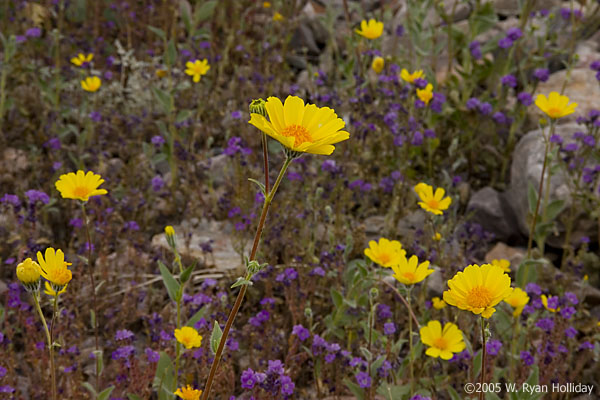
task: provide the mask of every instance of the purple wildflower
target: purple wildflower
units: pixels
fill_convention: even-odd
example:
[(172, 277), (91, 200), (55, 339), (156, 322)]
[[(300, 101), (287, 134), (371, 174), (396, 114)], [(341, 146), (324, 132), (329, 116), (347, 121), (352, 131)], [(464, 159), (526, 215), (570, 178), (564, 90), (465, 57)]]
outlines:
[(509, 74), (502, 77), (501, 80), (502, 85), (514, 88), (517, 86), (517, 78), (513, 75)]
[(395, 333), (396, 332), (396, 328), (394, 323), (392, 322), (388, 322), (384, 324), (384, 334), (389, 335), (391, 335)]
[(533, 77), (539, 81), (544, 82), (545, 82), (549, 79), (550, 73), (548, 69), (546, 68), (539, 68), (534, 70)]
[(566, 328), (564, 332), (567, 337), (570, 338), (575, 338), (578, 333), (578, 332), (574, 327), (570, 326), (567, 328)]
[(117, 330), (116, 334), (115, 335), (115, 340), (118, 341), (127, 340), (133, 338), (134, 336), (133, 332), (126, 329), (121, 329), (123, 330)]
[(366, 372), (360, 371), (362, 372), (359, 372), (355, 375), (357, 382), (361, 388), (367, 388), (371, 386), (371, 378)]
[(554, 321), (550, 318), (542, 318), (536, 323), (536, 327), (540, 328), (548, 333), (550, 333), (554, 327)]
[(292, 395), (294, 392), (295, 385), (291, 378), (289, 376), (285, 375), (281, 377), (280, 381), (281, 389), (281, 393), (284, 395)]
[[(564, 296), (568, 302), (569, 301), (572, 305), (574, 305), (578, 304), (578, 300), (577, 295), (571, 292), (565, 292)], [(589, 242), (589, 237), (588, 240)]]
[(145, 351), (146, 356), (148, 360), (148, 362), (152, 363), (156, 363), (158, 362), (160, 358), (160, 354), (150, 348), (146, 348)]
[(510, 40), (515, 41), (519, 39), (523, 35), (522, 30), (516, 27), (512, 27), (507, 30), (506, 37), (512, 39)]
[(35, 190), (32, 189), (25, 192), (25, 195), (28, 199), (30, 204), (32, 204), (38, 201), (44, 204), (48, 204), (49, 200), (49, 196), (45, 193), (41, 191)]
[(532, 104), (533, 102), (533, 100), (531, 94), (527, 92), (520, 92), (517, 96), (518, 101), (525, 106), (528, 106)]
[(489, 354), (493, 356), (496, 356), (499, 352), (502, 346), (502, 342), (494, 339), (489, 341), (486, 345), (486, 349)]
[(498, 46), (501, 48), (506, 49), (510, 48), (513, 44), (513, 40), (512, 40), (508, 37), (504, 37), (498, 41)]
[(532, 354), (528, 351), (521, 351), (520, 353), (520, 357), (523, 362), (526, 366), (531, 366), (534, 362), (534, 358)]
[(295, 325), (292, 330), (292, 334), (297, 336), (300, 341), (303, 341), (307, 339), (310, 335), (310, 331), (302, 326), (303, 325)]
[(576, 310), (574, 307), (568, 306), (567, 307), (563, 307), (560, 311), (561, 316), (566, 319), (570, 319), (576, 312)]
[(255, 376), (255, 372), (250, 368), (249, 368), (241, 373), (241, 387), (247, 389), (252, 389), (256, 383), (257, 381)]

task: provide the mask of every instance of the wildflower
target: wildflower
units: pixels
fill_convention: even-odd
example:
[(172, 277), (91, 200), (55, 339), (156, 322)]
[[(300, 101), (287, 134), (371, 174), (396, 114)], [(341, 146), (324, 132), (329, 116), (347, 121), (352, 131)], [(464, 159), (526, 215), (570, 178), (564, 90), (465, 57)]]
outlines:
[(263, 8), (269, 8), (271, 7), (271, 3), (268, 1), (264, 1), (263, 4)]
[(521, 30), (517, 27), (512, 27), (507, 30), (506, 37), (507, 37), (513, 41), (515, 41), (519, 39), (523, 34)]
[(558, 311), (560, 311), (560, 307), (558, 307), (558, 297), (554, 296), (547, 297), (546, 295), (541, 295), (541, 300), (544, 307), (545, 308), (549, 311), (554, 313)]
[(209, 62), (205, 59), (203, 60), (195, 60), (192, 62), (190, 61), (186, 62), (186, 68), (185, 73), (188, 75), (193, 77), (193, 82), (199, 82), (201, 77), (207, 73), (210, 68)]
[(520, 354), (520, 358), (526, 366), (531, 366), (534, 362), (534, 358), (532, 354), (528, 351), (521, 351)]
[(440, 297), (436, 297), (432, 298), (432, 304), (434, 308), (439, 310), (444, 308), (447, 304), (444, 300), (439, 298)]
[(158, 78), (164, 78), (168, 75), (168, 71), (164, 69), (157, 69), (156, 68), (155, 73)]
[(198, 332), (192, 327), (185, 326), (180, 329), (175, 329), (174, 334), (177, 341), (184, 345), (188, 349), (199, 347), (201, 346), (202, 336), (198, 334)]
[(571, 292), (565, 292), (564, 297), (573, 305), (574, 305), (578, 304), (578, 300), (577, 295)]
[(286, 18), (283, 15), (278, 12), (275, 12), (272, 18), (274, 22), (275, 21), (282, 21)]
[(125, 329), (121, 329), (123, 330), (117, 330), (116, 334), (115, 335), (115, 340), (118, 341), (127, 340), (133, 338), (134, 336), (133, 332), (130, 332), (132, 331)]
[(389, 335), (393, 334), (396, 332), (396, 328), (394, 323), (392, 322), (388, 322), (384, 324), (384, 334)]
[(544, 68), (537, 68), (539, 69), (535, 69), (533, 75), (538, 81), (545, 82), (549, 79), (550, 73), (548, 69)]
[(252, 112), (249, 123), (281, 143), (284, 147), (294, 153), (307, 153), (329, 155), (335, 150), (333, 144), (349, 139), (350, 133), (339, 130), (345, 127), (345, 123), (331, 108), (325, 107), (320, 108), (312, 104), (305, 105), (301, 98), (294, 96), (288, 96), (284, 105), (277, 97), (269, 97), (265, 105), (270, 122), (263, 116)]
[(52, 297), (58, 296), (66, 292), (66, 291), (68, 284), (63, 287), (61, 291), (56, 292), (52, 287), (48, 281), (44, 281), (44, 293)]
[(418, 283), (422, 281), (435, 270), (428, 269), (429, 265), (429, 261), (425, 261), (419, 264), (417, 256), (413, 255), (409, 260), (405, 256), (401, 257), (398, 264), (392, 264), (391, 268), (394, 272), (393, 278), (406, 285), (410, 285)]
[(498, 354), (502, 346), (502, 342), (498, 340), (493, 339), (486, 343), (486, 349), (489, 355), (490, 355), (494, 356)]
[(364, 254), (375, 263), (388, 268), (401, 262), (401, 259), (405, 257), (406, 252), (399, 241), (393, 240), (391, 241), (385, 238), (380, 238), (378, 242), (372, 241), (369, 242), (369, 248), (364, 250)]
[(481, 104), (479, 100), (479, 99), (472, 97), (474, 98), (470, 98), (465, 104), (466, 108), (469, 110), (473, 110), (477, 108)]
[(368, 374), (367, 372), (361, 371), (356, 374), (355, 377), (358, 383), (361, 388), (366, 388), (371, 387), (371, 378)]
[(95, 92), (99, 89), (101, 85), (101, 81), (99, 77), (95, 76), (91, 76), (93, 77), (88, 77), (84, 80), (81, 81), (81, 85), (84, 90), (90, 92)]
[(28, 291), (35, 291), (39, 290), (39, 285), (41, 272), (40, 267), (37, 263), (30, 258), (27, 258), (17, 266), (16, 271), (16, 275), (19, 280)]
[(173, 227), (169, 225), (170, 226), (166, 226), (164, 230), (166, 235), (171, 237), (175, 235), (175, 232)]
[(46, 248), (44, 257), (40, 251), (37, 252), (37, 259), (41, 269), (41, 275), (51, 283), (54, 290), (60, 292), (63, 288), (72, 278), (72, 272), (67, 267), (72, 264), (65, 262), (63, 250), (56, 250), (53, 248)]
[(174, 393), (176, 395), (185, 400), (199, 400), (202, 393), (202, 392), (203, 391), (194, 389), (189, 385), (185, 386), (187, 387), (182, 387), (177, 389)]
[(300, 341), (303, 341), (307, 339), (310, 335), (310, 331), (301, 325), (295, 325), (293, 328), (292, 333), (298, 337)]
[(420, 183), (413, 187), (421, 200), (418, 204), (425, 210), (436, 215), (442, 215), (444, 210), (448, 209), (452, 201), (450, 197), (443, 198), (445, 193), (444, 188), (437, 188), (434, 195), (433, 191), (433, 187), (424, 183)]
[(505, 259), (495, 259), (491, 261), (491, 264), (499, 267), (503, 269), (504, 272), (508, 273), (511, 271), (510, 268), (510, 261)]
[(472, 41), (469, 45), (469, 49), (472, 56), (475, 60), (478, 60), (482, 58), (482, 54), (480, 46), (480, 42), (475, 40), (476, 41)]
[(241, 373), (241, 387), (245, 389), (252, 389), (256, 383), (257, 381), (256, 382), (255, 372), (250, 368), (249, 368)]
[(383, 22), (379, 22), (374, 19), (370, 19), (369, 21), (363, 20), (361, 22), (361, 30), (355, 29), (356, 33), (368, 39), (376, 39), (382, 35), (384, 26)]
[(158, 362), (160, 358), (160, 354), (150, 348), (146, 348), (145, 351), (146, 356), (149, 362), (153, 363), (157, 363)]
[(536, 97), (535, 103), (538, 108), (554, 120), (574, 113), (577, 103), (569, 103), (569, 97), (561, 95), (557, 92), (551, 92), (546, 99), (545, 95), (541, 94)]
[(291, 378), (287, 375), (283, 375), (280, 379), (281, 391), (282, 394), (288, 396), (292, 395), (294, 391), (295, 385)]
[(562, 317), (566, 319), (570, 319), (576, 312), (576, 310), (574, 307), (568, 306), (561, 309), (560, 308), (560, 313)]
[(525, 106), (528, 106), (532, 104), (533, 102), (532, 95), (527, 92), (520, 92), (517, 96), (518, 101)]
[(530, 299), (526, 292), (519, 288), (515, 288), (511, 294), (503, 300), (516, 310), (513, 311), (513, 316), (517, 317), (521, 314), (524, 308), (528, 303)]
[(507, 37), (500, 39), (498, 42), (498, 46), (501, 48), (505, 49), (510, 48), (513, 44), (515, 42), (508, 37)]
[(502, 85), (514, 88), (517, 86), (517, 80), (515, 76), (510, 74), (509, 74), (502, 77), (501, 80)]
[(86, 55), (82, 53), (80, 53), (75, 57), (71, 58), (70, 62), (75, 65), (79, 67), (92, 61), (93, 57), (93, 56), (92, 52)]
[(436, 232), (432, 237), (433, 240), (436, 241), (440, 241), (442, 239), (442, 235), (438, 232)]
[(536, 323), (536, 327), (537, 327), (549, 333), (553, 330), (554, 326), (554, 321), (550, 318), (542, 318)]
[(489, 318), (495, 311), (494, 306), (509, 296), (513, 290), (510, 286), (511, 280), (509, 275), (505, 274), (501, 267), (485, 264), (481, 266), (475, 265), (469, 265), (462, 272), (458, 272), (448, 283), (449, 290), (445, 291), (442, 298), (449, 304), (457, 307), (461, 309), (470, 311), (485, 318)]
[(427, 86), (423, 89), (417, 89), (416, 91), (418, 98), (422, 101), (427, 105), (429, 102), (433, 97), (433, 88), (432, 84), (427, 84)]
[(106, 189), (97, 189), (104, 181), (101, 176), (90, 171), (85, 174), (83, 170), (78, 170), (77, 173), (70, 173), (61, 175), (55, 185), (57, 189), (61, 194), (63, 198), (77, 199), (82, 201), (87, 202), (91, 196), (95, 196), (107, 194)]
[(432, 321), (429, 321), (428, 324), (420, 329), (421, 342), (429, 347), (426, 352), (426, 355), (435, 358), (439, 357), (445, 360), (449, 360), (453, 357), (453, 353), (459, 353), (467, 347), (464, 342), (462, 333), (456, 325), (449, 322), (444, 325), (443, 330), (440, 322), (436, 320)]
[(371, 67), (377, 74), (381, 73), (384, 68), (385, 62), (383, 58), (378, 56), (373, 59)]
[(414, 83), (415, 80), (423, 77), (424, 75), (423, 70), (417, 70), (412, 73), (409, 73), (406, 69), (402, 69), (401, 71), (400, 78), (409, 83)]

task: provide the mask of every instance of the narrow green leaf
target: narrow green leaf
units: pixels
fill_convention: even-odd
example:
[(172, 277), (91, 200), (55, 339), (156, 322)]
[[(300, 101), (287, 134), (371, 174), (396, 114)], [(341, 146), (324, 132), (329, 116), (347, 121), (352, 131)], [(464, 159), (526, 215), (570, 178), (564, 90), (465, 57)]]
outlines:
[(188, 34), (188, 36), (191, 36), (192, 32), (191, 9), (189, 2), (182, 0), (180, 0), (180, 14), (183, 22)]
[(170, 298), (174, 301), (177, 301), (178, 297), (177, 297), (180, 290), (180, 286), (171, 273), (167, 267), (160, 261), (158, 261), (159, 265), (160, 272)]
[(195, 13), (194, 19), (196, 23), (200, 23), (204, 21), (209, 19), (212, 15), (217, 4), (217, 1), (211, 0), (203, 3), (200, 7), (196, 8)]
[(223, 333), (217, 321), (215, 321), (214, 324), (213, 331), (212, 331), (210, 340), (211, 348), (213, 354), (216, 354), (218, 348), (220, 343), (221, 338)]
[(259, 186), (260, 189), (263, 195), (266, 197), (266, 189), (264, 184), (254, 179), (250, 178), (248, 178), (248, 180), (254, 183)]
[(335, 307), (338, 308), (340, 308), (342, 306), (344, 298), (343, 297), (341, 293), (332, 287), (330, 290), (331, 297)]
[(148, 26), (148, 29), (154, 33), (158, 36), (165, 41), (166, 41), (166, 35), (164, 31), (162, 29), (151, 26)]
[(563, 200), (557, 199), (548, 204), (545, 211), (546, 221), (554, 221), (563, 210), (564, 210), (565, 206), (565, 201)]
[(110, 386), (102, 391), (102, 392), (98, 394), (97, 400), (107, 400), (111, 394), (114, 389), (114, 386)]
[(251, 285), (254, 283), (242, 277), (238, 277), (236, 282), (229, 287), (232, 288), (233, 288), (244, 285)]
[(82, 386), (88, 390), (93, 397), (94, 398), (98, 397), (97, 396), (97, 393), (93, 386), (88, 382), (84, 382), (83, 381)]
[(204, 317), (207, 311), (206, 307), (202, 307), (187, 321), (186, 326), (194, 327), (194, 326), (200, 319)]
[(460, 396), (458, 394), (455, 389), (454, 389), (450, 386), (448, 386), (447, 389), (448, 394), (449, 394), (451, 399), (454, 400), (462, 400)]
[(168, 93), (156, 87), (153, 87), (152, 90), (155, 97), (158, 101), (162, 107), (164, 111), (168, 114), (172, 111), (172, 96)]
[(188, 281), (197, 263), (195, 261), (194, 264), (193, 264), (185, 269), (180, 275), (180, 280), (182, 284)]
[(170, 67), (172, 67), (176, 61), (177, 53), (175, 42), (174, 42), (172, 38), (168, 43), (165, 52), (164, 56), (165, 64)]
[(364, 390), (354, 383), (347, 378), (346, 378), (342, 380), (344, 381), (343, 382), (346, 386), (354, 395), (357, 399), (358, 400), (364, 400)]
[(103, 369), (103, 351), (101, 350), (94, 350), (93, 353), (95, 357), (96, 363), (96, 367), (99, 375), (102, 373)]
[(177, 123), (181, 123), (188, 119), (192, 118), (194, 114), (194, 110), (193, 110), (185, 109), (187, 110), (183, 110), (179, 111), (176, 117), (175, 122)]
[(535, 213), (535, 209), (537, 204), (538, 196), (537, 190), (535, 189), (533, 184), (532, 182), (528, 182), (527, 198), (528, 202), (529, 211), (532, 216)]
[(138, 395), (134, 394), (127, 394), (128, 399), (131, 400), (143, 400)]
[(174, 369), (172, 361), (168, 354), (163, 351), (160, 354), (160, 358), (158, 362), (153, 383), (153, 387), (158, 393), (159, 400), (169, 400), (174, 398), (173, 394), (176, 389), (174, 375)]

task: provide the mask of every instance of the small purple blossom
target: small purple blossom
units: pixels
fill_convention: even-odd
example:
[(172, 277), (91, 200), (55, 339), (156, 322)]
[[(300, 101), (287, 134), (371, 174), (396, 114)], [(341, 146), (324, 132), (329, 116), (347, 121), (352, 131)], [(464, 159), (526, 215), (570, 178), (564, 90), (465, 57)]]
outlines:
[(554, 321), (550, 318), (542, 318), (536, 323), (536, 327), (540, 328), (548, 333), (550, 333), (554, 327)]
[(510, 40), (515, 41), (519, 39), (523, 35), (522, 30), (516, 27), (511, 27), (513, 28), (509, 28), (506, 33), (506, 37), (512, 39)]
[(25, 195), (29, 201), (30, 204), (33, 204), (38, 201), (44, 204), (48, 204), (49, 200), (49, 196), (44, 192), (32, 189), (25, 192)]
[(241, 373), (241, 387), (245, 389), (252, 389), (257, 382), (255, 375), (255, 372), (250, 368), (249, 368)]
[(285, 375), (281, 377), (280, 381), (281, 389), (281, 393), (288, 396), (292, 395), (294, 392), (295, 385), (291, 378), (289, 376)]
[(531, 282), (533, 283), (528, 283), (525, 288), (526, 292), (530, 294), (541, 295), (542, 292), (540, 286), (535, 283)]
[(517, 86), (517, 78), (513, 75), (509, 74), (502, 77), (501, 80), (502, 85), (514, 88)]
[(527, 92), (520, 92), (517, 96), (518, 101), (525, 106), (528, 106), (532, 104), (533, 102), (533, 100), (531, 94)]
[(160, 358), (160, 354), (150, 348), (146, 348), (145, 351), (146, 356), (148, 360), (148, 362), (152, 363), (156, 363), (158, 362)]
[(303, 341), (309, 338), (310, 335), (310, 331), (302, 326), (303, 325), (295, 325), (292, 330), (292, 334), (297, 336), (300, 341)]
[(384, 324), (384, 334), (389, 335), (391, 335), (395, 333), (396, 332), (396, 328), (394, 323), (392, 322), (388, 322)]
[(574, 327), (570, 326), (567, 328), (566, 328), (564, 332), (567, 337), (570, 338), (575, 338), (578, 333), (578, 332)]
[(155, 147), (158, 147), (162, 146), (165, 142), (164, 138), (162, 136), (158, 135), (152, 137), (151, 142)]
[(497, 355), (502, 347), (502, 342), (498, 340), (493, 339), (486, 343), (486, 349), (488, 353), (488, 354), (493, 356)]
[(498, 41), (498, 46), (503, 49), (507, 49), (511, 47), (513, 44), (513, 40), (512, 40), (508, 37), (504, 37)]
[[(564, 296), (566, 300), (570, 302), (573, 305), (577, 305), (579, 302), (576, 294), (575, 294), (571, 292), (565, 292)], [(588, 240), (589, 242), (589, 237)]]
[(123, 330), (117, 330), (117, 331), (115, 335), (115, 340), (117, 341), (121, 341), (130, 339), (134, 337), (134, 335), (132, 331), (125, 329), (121, 329)]
[(367, 388), (371, 386), (371, 378), (368, 374), (367, 372), (360, 371), (355, 376), (357, 382), (361, 388)]
[(546, 68), (539, 68), (534, 70), (533, 77), (539, 81), (541, 82), (545, 82), (549, 79), (550, 73), (550, 71)]
[(568, 306), (567, 307), (563, 307), (560, 311), (561, 316), (566, 319), (570, 319), (576, 312), (576, 310), (574, 307)]
[(479, 112), (484, 115), (487, 115), (491, 113), (493, 109), (491, 104), (487, 102), (482, 102), (484, 103), (480, 103), (478, 107)]
[(521, 351), (520, 354), (520, 358), (526, 366), (530, 366), (533, 365), (534, 362), (534, 358), (532, 354), (528, 351)]

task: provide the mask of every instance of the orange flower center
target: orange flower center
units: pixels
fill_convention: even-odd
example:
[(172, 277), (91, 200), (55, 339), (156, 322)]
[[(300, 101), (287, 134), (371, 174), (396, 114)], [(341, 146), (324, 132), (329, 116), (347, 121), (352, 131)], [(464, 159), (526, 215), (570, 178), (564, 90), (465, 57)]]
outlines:
[(74, 188), (73, 193), (75, 197), (86, 199), (89, 195), (90, 191), (86, 187), (82, 186), (78, 186)]
[(471, 289), (467, 295), (467, 304), (474, 308), (484, 308), (488, 307), (493, 297), (489, 290), (485, 287), (479, 286)]
[(440, 338), (436, 338), (433, 343), (435, 348), (437, 348), (441, 350), (445, 350), (447, 346), (447, 342), (446, 341), (443, 337), (438, 337)]
[(298, 125), (289, 125), (280, 133), (286, 137), (295, 137), (294, 147), (297, 147), (306, 142), (312, 142), (311, 136), (308, 130), (304, 126)]
[(414, 281), (416, 276), (415, 275), (413, 272), (405, 272), (404, 274), (403, 272), (403, 277), (410, 281)]
[(438, 201), (434, 199), (431, 199), (427, 201), (427, 205), (432, 209), (439, 209), (439, 203)]
[(550, 117), (555, 118), (556, 118), (560, 117), (562, 113), (562, 109), (555, 107), (553, 107), (548, 109), (547, 113)]
[(383, 253), (382, 255), (381, 253), (379, 257), (381, 264), (386, 264), (390, 262), (391, 258), (389, 254), (387, 253)]

